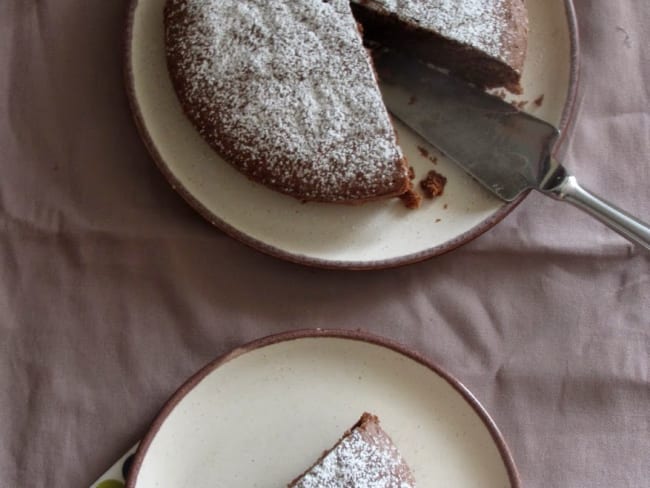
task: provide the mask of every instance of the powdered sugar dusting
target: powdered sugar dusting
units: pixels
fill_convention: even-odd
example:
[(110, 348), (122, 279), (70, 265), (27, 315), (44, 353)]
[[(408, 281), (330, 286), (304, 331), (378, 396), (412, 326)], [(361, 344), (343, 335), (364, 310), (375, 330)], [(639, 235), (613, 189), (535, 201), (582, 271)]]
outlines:
[(297, 488), (413, 488), (415, 484), (411, 474), (393, 443), (384, 432), (377, 428), (377, 432), (370, 435), (358, 429), (353, 430), (351, 434), (346, 437), (315, 466), (291, 486)]
[(308, 200), (349, 201), (368, 199), (402, 192), (408, 178), (393, 130), (376, 84), (371, 66), (346, 0), (168, 0), (166, 7), (166, 41), (168, 60), (176, 89), (187, 113), (207, 141), (235, 166), (253, 178), (286, 193)]
[(503, 33), (507, 31), (508, 11), (505, 0), (354, 0), (352, 1), (381, 11), (394, 13), (398, 17), (420, 25), (424, 29), (433, 30), (448, 38), (481, 50), (495, 58), (507, 62), (506, 46), (503, 41)]

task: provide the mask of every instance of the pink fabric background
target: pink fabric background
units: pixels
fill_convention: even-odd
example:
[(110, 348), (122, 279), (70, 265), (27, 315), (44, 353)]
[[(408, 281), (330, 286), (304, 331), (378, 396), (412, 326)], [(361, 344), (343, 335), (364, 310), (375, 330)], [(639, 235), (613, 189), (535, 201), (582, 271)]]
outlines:
[[(236, 242), (202, 221), (170, 188), (151, 161), (132, 123), (122, 83), (122, 29), (127, 0), (0, 0), (0, 440), (0, 485), (7, 487), (87, 486), (142, 435), (162, 403), (190, 374), (216, 356), (251, 339), (289, 329), (312, 327), (363, 328), (402, 341), (447, 368), (473, 390), (500, 426), (514, 454), (526, 487), (648, 487), (650, 468), (650, 257), (575, 209), (534, 194), (496, 228), (460, 250), (428, 262), (389, 271), (355, 273), (309, 269), (267, 257)], [(567, 165), (590, 187), (648, 221), (650, 211), (650, 4), (645, 0), (575, 0), (582, 34), (582, 101), (574, 135), (567, 149)]]

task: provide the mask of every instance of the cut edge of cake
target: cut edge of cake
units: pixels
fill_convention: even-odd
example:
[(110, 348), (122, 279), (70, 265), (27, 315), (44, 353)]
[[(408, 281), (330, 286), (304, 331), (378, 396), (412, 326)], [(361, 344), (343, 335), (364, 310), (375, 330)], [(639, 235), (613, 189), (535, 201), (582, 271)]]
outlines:
[(352, 0), (351, 4), (354, 15), (363, 25), (366, 39), (383, 46), (409, 52), (415, 57), (448, 71), (452, 75), (470, 82), (482, 88), (492, 88), (503, 87), (516, 94), (522, 93), (521, 78), (527, 49), (528, 31), (528, 18), (524, 0), (468, 0), (454, 6), (453, 11), (445, 0), (432, 0), (428, 2), (404, 1), (396, 6), (380, 0)]

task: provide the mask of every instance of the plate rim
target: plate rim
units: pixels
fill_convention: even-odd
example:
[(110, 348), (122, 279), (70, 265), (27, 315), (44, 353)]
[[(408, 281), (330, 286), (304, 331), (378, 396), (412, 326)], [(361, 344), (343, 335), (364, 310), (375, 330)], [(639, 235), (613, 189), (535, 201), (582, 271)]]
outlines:
[(269, 335), (252, 341), (231, 350), (211, 361), (187, 379), (169, 398), (158, 412), (137, 449), (127, 477), (125, 488), (137, 488), (137, 479), (150, 446), (166, 420), (180, 402), (205, 378), (220, 367), (243, 355), (265, 347), (302, 339), (317, 339), (324, 338), (356, 341), (380, 347), (399, 354), (425, 367), (448, 383), (469, 405), (485, 426), (497, 448), (506, 469), (511, 488), (522, 488), (521, 479), (510, 450), (503, 435), (495, 422), (485, 408), (469, 389), (459, 380), (438, 364), (411, 348), (392, 339), (363, 330), (331, 329), (316, 328), (287, 331)]
[[(135, 91), (134, 76), (131, 50), (135, 12), (141, 0), (129, 0), (126, 13), (126, 20), (123, 41), (123, 75), (130, 111), (140, 137), (154, 162), (174, 191), (201, 216), (213, 226), (222, 231), (232, 238), (258, 251), (273, 257), (298, 264), (317, 268), (356, 271), (388, 269), (421, 262), (447, 253), (479, 237), (500, 222), (508, 215), (529, 195), (531, 190), (525, 192), (512, 202), (504, 205), (491, 216), (465, 232), (445, 242), (422, 251), (392, 258), (364, 261), (348, 261), (315, 257), (294, 253), (266, 243), (239, 230), (212, 212), (189, 191), (175, 175), (159, 152), (147, 128)], [(569, 29), (570, 55), (569, 83), (567, 96), (563, 109), (559, 127), (561, 135), (554, 148), (555, 153), (562, 146), (570, 129), (576, 110), (576, 103), (580, 74), (579, 58), (580, 54), (578, 24), (573, 0), (563, 0)]]

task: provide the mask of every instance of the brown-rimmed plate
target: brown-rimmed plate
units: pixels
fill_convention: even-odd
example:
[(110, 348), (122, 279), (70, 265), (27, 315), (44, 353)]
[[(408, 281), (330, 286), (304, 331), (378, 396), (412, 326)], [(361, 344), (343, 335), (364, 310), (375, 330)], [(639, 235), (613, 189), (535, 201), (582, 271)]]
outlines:
[(253, 342), (214, 361), (188, 380), (172, 397), (155, 420), (139, 448), (127, 482), (129, 488), (227, 487), (231, 488), (260, 486), (281, 488), (308, 467), (352, 425), (365, 410), (375, 413), (413, 470), (419, 487), (438, 486), (501, 488), (520, 486), (518, 474), (502, 436), (488, 414), (471, 393), (447, 372), (415, 353), (389, 340), (356, 331), (306, 330), (272, 336)]
[[(353, 206), (311, 203), (305, 204), (252, 182), (229, 165), (204, 142), (184, 115), (171, 85), (165, 64), (162, 13), (165, 0), (132, 0), (127, 22), (126, 43), (126, 67), (127, 89), (138, 128), (158, 167), (181, 196), (207, 220), (233, 237), (259, 250), (284, 259), (313, 266), (349, 269), (376, 269), (412, 263), (447, 252), (477, 237), (503, 219), (521, 200), (509, 205), (497, 199), (404, 126), (396, 124), (402, 148), (420, 178), (433, 167), (448, 178), (445, 194), (434, 201), (426, 201), (418, 211), (409, 211), (396, 200)], [(576, 91), (578, 66), (576, 22), (571, 0), (526, 0), (530, 21), (530, 39), (523, 79), (524, 94), (511, 100), (525, 104), (524, 109), (564, 129), (569, 121)]]

